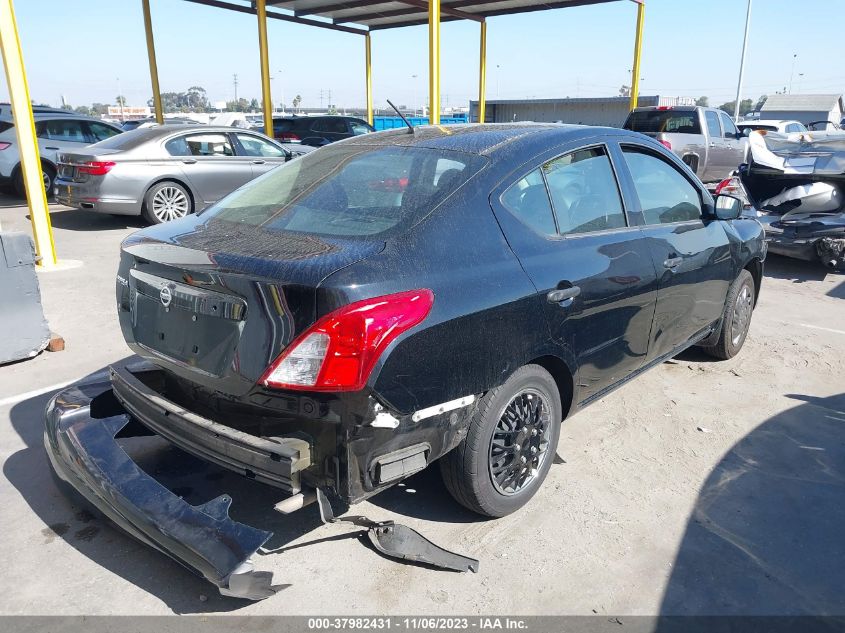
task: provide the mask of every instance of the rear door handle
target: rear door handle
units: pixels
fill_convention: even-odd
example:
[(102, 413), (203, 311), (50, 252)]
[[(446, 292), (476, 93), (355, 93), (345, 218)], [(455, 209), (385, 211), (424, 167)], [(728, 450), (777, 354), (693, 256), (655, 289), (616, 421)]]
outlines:
[(683, 257), (671, 257), (666, 259), (663, 263), (664, 267), (668, 269), (674, 269), (683, 262)]
[(266, 162), (265, 160), (261, 159), (257, 159), (252, 161), (252, 164), (265, 164)]
[(564, 307), (567, 307), (571, 305), (576, 297), (580, 294), (581, 290), (579, 286), (572, 286), (567, 288), (552, 290), (547, 295), (547, 300), (551, 303), (556, 303), (560, 304)]
[(181, 163), (182, 162), (185, 164), (195, 164), (197, 163), (196, 159), (182, 159)]

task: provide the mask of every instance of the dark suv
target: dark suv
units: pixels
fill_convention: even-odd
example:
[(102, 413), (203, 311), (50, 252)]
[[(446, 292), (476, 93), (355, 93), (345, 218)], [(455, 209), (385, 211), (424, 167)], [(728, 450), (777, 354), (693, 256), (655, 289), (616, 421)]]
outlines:
[(319, 147), (340, 140), (376, 131), (367, 122), (359, 118), (335, 115), (325, 116), (274, 117), (273, 122), (274, 138), (284, 142), (300, 142), (304, 144)]

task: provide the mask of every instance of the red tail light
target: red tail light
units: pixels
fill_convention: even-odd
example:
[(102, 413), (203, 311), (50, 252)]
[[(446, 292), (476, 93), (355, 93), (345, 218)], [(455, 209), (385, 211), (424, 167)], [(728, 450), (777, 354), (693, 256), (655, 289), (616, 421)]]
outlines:
[(291, 343), (271, 365), (260, 380), (261, 384), (274, 388), (314, 391), (357, 391), (363, 389), (377, 360), (389, 344), (404, 332), (422, 322), (430, 312), (435, 298), (431, 290), (419, 289), (356, 302), (343, 307), (325, 316)]
[(11, 143), (5, 142), (0, 142), (0, 151), (4, 150), (11, 146)]
[(734, 178), (732, 176), (721, 181), (716, 187), (714, 193), (717, 195), (721, 194), (725, 188), (726, 189), (732, 187)]
[(672, 150), (672, 146), (670, 142), (665, 140), (659, 140), (658, 142), (669, 150), (671, 151)]
[(77, 166), (77, 174), (83, 174), (96, 175), (100, 176), (106, 174), (115, 166), (116, 162), (95, 161), (91, 161)]
[(277, 134), (276, 138), (282, 141), (301, 141), (300, 137), (296, 134), (292, 132), (281, 132)]

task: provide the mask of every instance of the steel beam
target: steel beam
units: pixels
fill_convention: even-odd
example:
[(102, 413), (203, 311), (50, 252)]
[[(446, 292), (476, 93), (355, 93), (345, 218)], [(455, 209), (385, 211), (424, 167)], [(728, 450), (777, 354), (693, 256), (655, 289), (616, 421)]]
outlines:
[(164, 123), (162, 102), (159, 81), (151, 16), (149, 0), (142, 0), (142, 6), (149, 63), (152, 90), (156, 121), (161, 125)]

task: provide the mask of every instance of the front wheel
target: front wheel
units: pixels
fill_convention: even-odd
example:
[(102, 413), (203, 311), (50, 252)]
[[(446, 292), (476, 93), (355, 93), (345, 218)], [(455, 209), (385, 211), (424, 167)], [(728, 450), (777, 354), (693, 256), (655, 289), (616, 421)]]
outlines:
[[(42, 175), (45, 192), (48, 199), (53, 195), (53, 185), (55, 181), (56, 172), (50, 165), (42, 165)], [(27, 199), (22, 167), (18, 166), (13, 182), (15, 191), (20, 198)]]
[(562, 414), (559, 391), (553, 378), (545, 369), (537, 365), (526, 365), (518, 370), (501, 386), (487, 393), (482, 399), (470, 422), (466, 436), (458, 446), (440, 460), (442, 478), (451, 495), (467, 508), (485, 516), (502, 517), (515, 511), (527, 503), (537, 491), (547, 475), (556, 451)]
[(145, 195), (143, 210), (143, 216), (151, 224), (157, 224), (184, 217), (193, 211), (193, 206), (191, 198), (187, 190), (180, 184), (171, 181), (159, 182), (150, 188)]
[(713, 347), (705, 347), (701, 349), (713, 357), (723, 360), (731, 359), (738, 354), (747, 338), (755, 302), (755, 284), (752, 276), (748, 270), (742, 270), (728, 292), (719, 339)]

